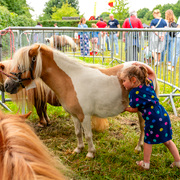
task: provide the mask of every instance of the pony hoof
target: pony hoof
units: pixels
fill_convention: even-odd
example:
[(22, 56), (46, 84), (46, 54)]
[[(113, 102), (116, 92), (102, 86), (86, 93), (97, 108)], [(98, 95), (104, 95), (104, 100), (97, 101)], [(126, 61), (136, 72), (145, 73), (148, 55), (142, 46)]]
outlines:
[(95, 157), (93, 152), (88, 152), (86, 156), (86, 158), (91, 159)]
[(73, 154), (75, 153), (79, 153), (77, 154), (81, 153), (82, 149), (77, 147), (73, 152)]
[(40, 123), (38, 123), (37, 126), (43, 128), (45, 127), (45, 125)]
[(141, 147), (138, 147), (138, 145), (135, 149), (135, 153), (140, 153), (142, 151)]

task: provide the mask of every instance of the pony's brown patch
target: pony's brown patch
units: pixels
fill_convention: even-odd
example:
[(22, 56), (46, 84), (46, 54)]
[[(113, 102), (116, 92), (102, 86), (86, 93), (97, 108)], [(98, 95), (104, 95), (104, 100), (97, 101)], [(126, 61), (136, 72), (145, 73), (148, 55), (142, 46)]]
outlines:
[[(51, 86), (58, 97), (58, 98), (60, 102), (66, 110), (74, 116), (76, 117), (82, 122), (84, 118), (84, 114), (82, 109), (79, 103), (76, 92), (73, 85), (71, 78), (61, 69), (59, 68), (55, 62), (55, 61), (49, 61), (49, 59), (52, 59), (53, 60), (53, 52), (46, 48), (47, 47), (42, 46), (41, 49), (41, 55), (43, 60), (42, 69), (44, 69), (41, 76), (42, 79), (50, 88)], [(44, 70), (48, 68), (44, 68), (47, 67), (51, 67), (52, 70), (53, 68), (53, 73), (51, 73), (52, 79), (50, 78), (46, 78), (48, 77), (46, 76), (50, 74)], [(58, 84), (55, 83), (58, 82)], [(53, 82), (52, 80), (53, 78)]]

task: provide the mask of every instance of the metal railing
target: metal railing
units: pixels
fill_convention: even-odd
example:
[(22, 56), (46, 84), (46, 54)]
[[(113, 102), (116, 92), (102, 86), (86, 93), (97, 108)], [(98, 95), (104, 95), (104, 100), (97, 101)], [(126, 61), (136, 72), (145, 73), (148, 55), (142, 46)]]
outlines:
[[(158, 96), (162, 97), (166, 97), (165, 101), (170, 100), (174, 114), (177, 116), (177, 112), (174, 103), (173, 98), (180, 96), (178, 93), (180, 90), (180, 63), (179, 59), (180, 45), (180, 37), (177, 36), (173, 38), (171, 33), (171, 37), (168, 33), (173, 32), (180, 33), (180, 29), (176, 28), (168, 28), (146, 29), (129, 28), (127, 29), (119, 28), (121, 29), (105, 28), (80, 28), (60, 27), (56, 28), (52, 27), (10, 27), (10, 28), (14, 35), (13, 39), (7, 34), (3, 36), (0, 36), (0, 60), (4, 60), (9, 59), (13, 49), (11, 44), (14, 44), (14, 49), (16, 50), (24, 46), (27, 46), (37, 42), (44, 43), (48, 45), (52, 45), (48, 40), (53, 36), (66, 36), (71, 38), (75, 42), (77, 47), (75, 52), (70, 44), (66, 43), (65, 47), (60, 47), (59, 50), (64, 52), (71, 56), (77, 57), (83, 60), (86, 60), (91, 63), (97, 63), (109, 66), (113, 66), (127, 61), (134, 61), (132, 60), (143, 62), (149, 64), (154, 70), (157, 76), (159, 82), (163, 83), (163, 92)], [(82, 38), (86, 33), (90, 40), (95, 37), (93, 32), (98, 32), (98, 50), (94, 49), (96, 41), (91, 42), (89, 41), (90, 54), (86, 56), (84, 55), (82, 50), (85, 46), (84, 42), (82, 43), (80, 49), (80, 39), (78, 39), (77, 34), (81, 34)], [(53, 46), (58, 49), (58, 44), (62, 44), (67, 40), (61, 38), (59, 42), (54, 39)], [(159, 63), (155, 63), (155, 59), (157, 59), (160, 55)], [(117, 41), (116, 36), (117, 30), (119, 33), (118, 39)], [(164, 37), (164, 42), (160, 38), (163, 33)], [(170, 66), (168, 66), (168, 62), (172, 62)], [(173, 64), (174, 59), (178, 61)], [(2, 94), (2, 99), (4, 97), (3, 92)], [(3, 99), (2, 103), (7, 100)], [(4, 30), (10, 30), (8, 28)], [(123, 38), (123, 37), (125, 37), (125, 42)], [(178, 57), (176, 59), (176, 53)]]

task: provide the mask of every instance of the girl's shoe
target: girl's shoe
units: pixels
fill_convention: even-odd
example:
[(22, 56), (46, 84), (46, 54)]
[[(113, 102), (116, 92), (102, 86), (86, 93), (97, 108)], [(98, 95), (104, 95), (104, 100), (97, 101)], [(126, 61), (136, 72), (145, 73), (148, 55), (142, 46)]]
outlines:
[(180, 161), (176, 162), (173, 162), (170, 166), (171, 168), (176, 167), (180, 168)]
[(142, 160), (143, 161), (136, 161), (136, 164), (142, 168), (142, 169), (149, 170), (150, 168), (150, 163), (146, 163)]

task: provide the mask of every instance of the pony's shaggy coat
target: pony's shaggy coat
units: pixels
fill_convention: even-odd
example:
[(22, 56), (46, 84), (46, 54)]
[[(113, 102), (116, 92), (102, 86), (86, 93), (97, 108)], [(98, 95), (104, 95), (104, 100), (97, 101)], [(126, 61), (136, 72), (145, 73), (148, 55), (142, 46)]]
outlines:
[(31, 114), (23, 115), (15, 115), (3, 114), (0, 110), (0, 179), (3, 180), (60, 180), (64, 180), (65, 178), (60, 171), (64, 169), (63, 165), (52, 157), (44, 144), (40, 140), (36, 135), (33, 130), (24, 120)]

